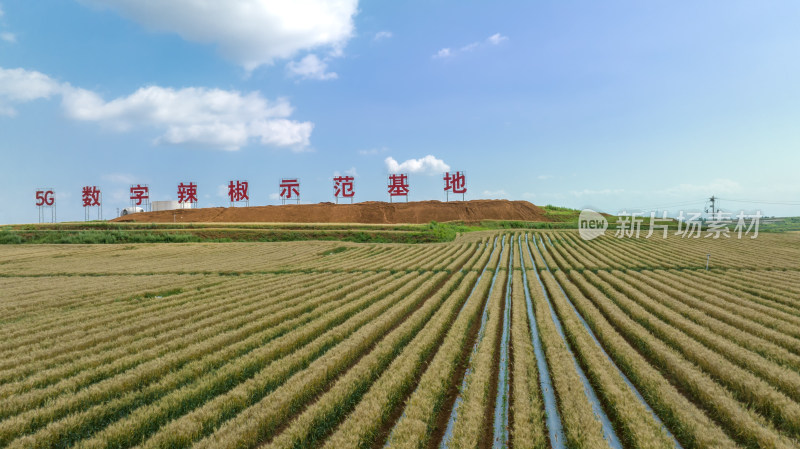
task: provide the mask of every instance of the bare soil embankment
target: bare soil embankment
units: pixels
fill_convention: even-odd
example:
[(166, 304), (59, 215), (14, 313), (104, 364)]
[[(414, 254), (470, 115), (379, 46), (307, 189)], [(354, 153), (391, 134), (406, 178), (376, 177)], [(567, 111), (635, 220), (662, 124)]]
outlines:
[(367, 202), (348, 204), (321, 203), (315, 204), (222, 208), (207, 208), (152, 212), (133, 214), (111, 220), (118, 222), (135, 222), (227, 223), (355, 223), (380, 224), (444, 222), (453, 221), (475, 222), (489, 220), (553, 221), (545, 215), (545, 210), (526, 201), (492, 200), (474, 200), (458, 202), (427, 201), (403, 203)]

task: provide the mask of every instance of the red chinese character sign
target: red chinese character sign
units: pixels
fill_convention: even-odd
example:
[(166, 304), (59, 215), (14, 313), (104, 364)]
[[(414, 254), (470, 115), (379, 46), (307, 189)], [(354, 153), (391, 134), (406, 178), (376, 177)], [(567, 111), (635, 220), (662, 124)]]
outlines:
[(230, 181), (228, 187), (228, 194), (232, 208), (238, 202), (245, 202), (245, 206), (249, 206), (249, 185), (248, 181)]
[(299, 205), (299, 192), (300, 184), (299, 179), (295, 178), (291, 179), (283, 178), (280, 184), (280, 197), (284, 205), (287, 200), (295, 200)]
[(410, 190), (408, 180), (407, 174), (390, 174), (389, 177), (388, 190), (391, 202), (394, 197), (401, 196), (405, 196), (408, 202), (408, 194)]
[(139, 184), (135, 185), (131, 185), (129, 190), (130, 194), (130, 205), (133, 207), (142, 207), (143, 211), (148, 211), (150, 206), (149, 185), (144, 185)]
[(463, 172), (458, 171), (452, 174), (447, 172), (444, 177), (445, 185), (444, 190), (446, 193), (447, 200), (449, 201), (449, 193), (460, 194), (462, 195), (462, 201), (464, 200), (464, 196), (467, 190), (466, 185), (466, 178)]
[(178, 202), (182, 208), (186, 208), (187, 203), (189, 208), (193, 208), (197, 207), (198, 198), (197, 197), (197, 185), (191, 182), (187, 183), (182, 182), (178, 186)]
[(51, 222), (56, 223), (56, 205), (55, 190), (52, 188), (40, 188), (42, 189), (37, 189), (35, 193), (36, 203), (39, 215), (39, 223)]
[(337, 176), (333, 178), (334, 195), (336, 199), (337, 204), (340, 197), (345, 198), (350, 198), (351, 204), (355, 195), (354, 188), (354, 176)]
[(98, 221), (102, 219), (102, 194), (100, 189), (96, 186), (84, 186), (82, 189), (82, 202), (85, 212), (85, 220), (89, 222), (92, 208), (96, 208)]

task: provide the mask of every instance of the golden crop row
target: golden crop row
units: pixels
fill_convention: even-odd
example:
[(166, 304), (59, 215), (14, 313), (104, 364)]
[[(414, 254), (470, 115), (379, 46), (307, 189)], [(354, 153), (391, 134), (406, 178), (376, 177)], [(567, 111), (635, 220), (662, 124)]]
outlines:
[[(551, 231), (546, 234), (552, 236), (555, 245), (575, 248), (577, 252), (593, 254), (597, 258), (586, 268), (642, 268), (649, 267), (676, 268), (684, 266), (704, 266), (707, 253), (712, 253), (711, 266), (747, 268), (758, 262), (760, 268), (776, 268), (785, 267), (798, 268), (798, 249), (786, 248), (785, 242), (792, 236), (770, 234), (761, 234), (756, 240), (731, 238), (727, 239), (689, 239), (671, 235), (666, 239), (662, 239), (661, 233), (656, 233), (649, 239), (644, 238), (647, 232), (642, 233), (639, 238), (617, 238), (609, 233), (605, 236), (589, 242), (579, 239), (574, 231)], [(577, 265), (572, 268), (582, 268)]]
[[(614, 277), (600, 270), (598, 276), (588, 273), (583, 274), (596, 285), (605, 288), (611, 288), (614, 293), (607, 296), (619, 305), (625, 305), (624, 312), (640, 319), (638, 324), (645, 325), (651, 331), (658, 330), (656, 335), (675, 345), (674, 349), (684, 354), (730, 388), (737, 400), (754, 405), (773, 420), (775, 425), (790, 437), (798, 435), (793, 423), (797, 422), (798, 405), (773, 389), (756, 376), (760, 376), (794, 398), (798, 393), (798, 377), (796, 372), (783, 368), (740, 346), (754, 345), (752, 338), (745, 343), (747, 336), (734, 328), (717, 325), (695, 312), (694, 307), (726, 317), (730, 321), (736, 319), (740, 325), (753, 318), (753, 311), (736, 310), (736, 314), (721, 311), (723, 301), (716, 306), (694, 300), (686, 292), (691, 293), (691, 284), (683, 278), (673, 274), (667, 275), (672, 285), (684, 283), (685, 291), (671, 297), (661, 296), (660, 302), (650, 302), (644, 294), (659, 295), (654, 287), (662, 291), (671, 287), (648, 274), (632, 272), (628, 274), (617, 273)], [(755, 444), (762, 444), (767, 441), (788, 444), (789, 439), (778, 434), (759, 417), (751, 415), (762, 427), (748, 425), (750, 433), (740, 439)], [(549, 246), (554, 249), (554, 258), (560, 267), (571, 270), (579, 255), (553, 244)], [(691, 335), (723, 354), (744, 368), (739, 368), (682, 335), (678, 329), (689, 331)], [(644, 309), (639, 310), (628, 298), (633, 298), (651, 311), (660, 311), (660, 318), (669, 318), (663, 326), (650, 318), (645, 318)], [(747, 422), (746, 411), (744, 416), (728, 408), (726, 419)], [(726, 330), (730, 339), (734, 335), (739, 338), (731, 340), (719, 337), (706, 331), (708, 325), (718, 332)], [(779, 354), (791, 359), (794, 355), (771, 345), (772, 355)], [(787, 327), (774, 335), (785, 340)], [(740, 427), (736, 428), (733, 434), (738, 436), (742, 433)], [(696, 324), (684, 317), (694, 316)], [(781, 326), (772, 319), (772, 327)], [(762, 335), (770, 329), (761, 328)], [(696, 276), (709, 276), (699, 272)], [(764, 342), (762, 349), (770, 343)], [(680, 312), (681, 316), (672, 310)]]
[(567, 275), (560, 270), (554, 274), (569, 295), (571, 300), (615, 362), (638, 388), (647, 402), (686, 447), (736, 447), (736, 445), (700, 408), (686, 398), (668, 379), (668, 373), (663, 374), (644, 357), (635, 346), (637, 341), (627, 341), (627, 333), (623, 333), (614, 325), (625, 317), (611, 306), (604, 293), (586, 280), (584, 276), (574, 270)]
[[(292, 422), (286, 430), (272, 440), (267, 446), (271, 448), (287, 448), (299, 446), (318, 445), (356, 406), (378, 381), (385, 379), (385, 373), (395, 379), (412, 378), (414, 372), (425, 366), (425, 362), (438, 347), (457, 310), (466, 298), (466, 294), (477, 276), (473, 272), (466, 275), (458, 273), (434, 298), (427, 300), (424, 306), (391, 332), (354, 366), (345, 373), (334, 385), (300, 416)], [(395, 387), (393, 394), (398, 395), (397, 384), (388, 387)], [(381, 382), (377, 388), (386, 387), (386, 382)], [(375, 421), (366, 425), (375, 429)]]
[[(786, 334), (793, 336), (799, 332), (795, 323), (782, 326), (780, 320), (775, 321), (774, 317), (764, 317), (763, 319), (759, 320), (760, 315), (751, 313), (745, 313), (741, 314), (749, 319), (755, 319), (762, 324), (768, 323), (769, 326), (777, 329), (773, 336), (781, 341), (788, 342), (787, 344), (800, 344), (795, 340), (787, 336)], [(562, 265), (565, 265), (570, 268), (575, 265), (573, 262), (573, 256), (568, 254), (566, 261), (562, 260)], [(556, 245), (555, 248), (556, 252), (561, 252), (562, 248)], [(705, 304), (694, 304), (697, 306), (703, 308)], [(676, 282), (681, 282), (681, 279), (676, 277)], [(714, 297), (709, 299), (714, 302)], [(789, 349), (793, 349), (791, 345)]]
[[(337, 425), (347, 415), (349, 419), (339, 427), (339, 431), (329, 439), (328, 445), (340, 446), (342, 438), (368, 438), (374, 434), (383, 422), (372, 413), (377, 406), (390, 407), (407, 393), (415, 374), (425, 366), (424, 360), (437, 350), (443, 337), (445, 323), (451, 320), (459, 304), (466, 300), (466, 292), (474, 282), (475, 273), (465, 275), (458, 274), (441, 287), (432, 287), (426, 295), (437, 292), (398, 327), (389, 334), (355, 365), (340, 377), (328, 391), (288, 425), (286, 429), (269, 442), (268, 447), (288, 447), (318, 445)], [(370, 413), (370, 420), (366, 421), (359, 419), (366, 412)], [(481, 254), (465, 252), (473, 259), (477, 259)], [(382, 400), (376, 402), (376, 396)]]
[[(748, 352), (726, 342), (698, 326), (686, 324), (686, 328), (693, 328), (695, 336), (704, 336), (703, 341), (698, 341), (689, 334), (652, 314), (645, 306), (654, 307), (657, 301), (648, 297), (644, 292), (617, 279), (626, 280), (626, 276), (618, 272), (613, 276), (601, 271), (598, 276), (616, 289), (619, 293), (615, 295), (615, 303), (626, 311), (628, 315), (647, 329), (652, 334), (679, 352), (688, 360), (698, 365), (718, 382), (728, 388), (739, 401), (749, 405), (769, 419), (781, 430), (792, 436), (800, 436), (800, 404), (796, 403), (750, 371), (750, 369), (758, 369), (753, 359), (759, 357), (754, 355), (748, 358)], [(773, 382), (781, 383), (782, 388), (787, 384), (796, 385), (792, 379), (777, 379), (770, 374), (770, 369), (759, 369), (761, 376), (769, 376)], [(737, 367), (731, 360), (734, 357), (748, 368)], [(760, 358), (761, 363), (769, 363), (766, 359)], [(787, 374), (778, 372), (776, 375)]]
[[(300, 292), (296, 289), (303, 280), (299, 276), (274, 292), (277, 296), (266, 298), (258, 295), (262, 288), (257, 281), (247, 290), (236, 290), (235, 295), (229, 290), (209, 289), (198, 295), (190, 294), (167, 301), (169, 307), (161, 307), (121, 320), (124, 325), (117, 325), (117, 320), (102, 324), (90, 323), (70, 334), (61, 335), (52, 339), (59, 343), (34, 351), (30, 351), (26, 357), (16, 356), (18, 363), (2, 373), (4, 377), (20, 382), (33, 372), (35, 387), (42, 387), (50, 383), (43, 380), (53, 370), (65, 370), (64, 374), (81, 372), (81, 363), (104, 355), (110, 350), (124, 350), (124, 355), (139, 355), (140, 349), (128, 350), (126, 348), (139, 348), (142, 341), (149, 343), (162, 353), (176, 349), (175, 337), (202, 330), (209, 328), (246, 313), (260, 312), (265, 306), (272, 306)], [(301, 289), (303, 294), (311, 292), (313, 288)], [(224, 301), (218, 300), (219, 294), (228, 298)]]
[[(270, 319), (252, 322), (246, 315), (241, 321), (244, 326), (193, 344), (183, 351), (164, 358), (156, 359), (141, 365), (132, 370), (81, 390), (72, 395), (63, 396), (43, 408), (32, 410), (28, 413), (0, 422), (0, 436), (15, 435), (30, 432), (32, 426), (40, 426), (69, 413), (79, 412), (92, 404), (110, 397), (118, 397), (111, 403), (103, 403), (92, 409), (91, 413), (103, 415), (114, 412), (114, 406), (126, 409), (150, 402), (209, 369), (220, 366), (234, 357), (244, 354), (262, 346), (265, 342), (280, 336), (307, 320), (308, 311), (321, 312), (337, 304), (334, 302), (318, 311), (316, 306), (306, 307), (302, 305), (287, 309), (282, 313), (273, 313)], [(358, 301), (359, 295), (375, 289), (371, 284), (366, 284), (359, 290), (343, 290), (344, 286), (329, 299), (339, 298), (347, 303), (347, 298)], [(58, 427), (56, 422), (47, 427)], [(363, 301), (370, 300), (368, 296)]]
[[(386, 313), (371, 321), (342, 343), (332, 348), (322, 358), (311, 364), (297, 376), (291, 378), (274, 391), (227, 422), (213, 434), (198, 442), (197, 447), (233, 448), (252, 445), (260, 441), (267, 440), (276, 432), (281, 422), (303, 410), (307, 401), (324, 392), (328, 386), (344, 372), (358, 362), (363, 356), (371, 354), (376, 350), (382, 351), (389, 347), (393, 352), (397, 346), (411, 338), (426, 321), (413, 319), (410, 321), (406, 319), (409, 313), (417, 309), (418, 302), (427, 298), (432, 291), (421, 289), (398, 303), (391, 313)], [(420, 309), (413, 314), (414, 318), (424, 314), (426, 309)]]
[(538, 382), (539, 376), (530, 335), (530, 324), (527, 317), (522, 274), (521, 270), (514, 270), (513, 284), (518, 287), (512, 289), (512, 325), (511, 329), (512, 369), (512, 390), (511, 413), (512, 418), (511, 435), (511, 440), (514, 447), (529, 447), (533, 449), (543, 449), (548, 447), (541, 388)]
[[(59, 343), (67, 333), (83, 332), (97, 326), (111, 325), (135, 316), (141, 311), (150, 311), (154, 308), (168, 309), (176, 306), (179, 301), (188, 302), (195, 293), (189, 292), (185, 295), (175, 295), (166, 300), (158, 298), (151, 294), (149, 298), (144, 297), (145, 291), (132, 289), (121, 297), (116, 295), (114, 299), (103, 301), (96, 308), (92, 306), (93, 297), (86, 298), (85, 302), (79, 307), (62, 312), (54, 310), (44, 317), (40, 318), (42, 324), (31, 325), (28, 333), (19, 333), (12, 343), (3, 345), (3, 351), (14, 350), (20, 350), (25, 345), (44, 347), (49, 343)], [(197, 292), (202, 293), (211, 288), (221, 289), (226, 287), (220, 283), (213, 283), (208, 286), (200, 286)], [(91, 288), (92, 283), (87, 283), (87, 287)], [(24, 352), (28, 352), (30, 348), (25, 348)]]
[(15, 338), (41, 326), (58, 324), (58, 319), (70, 314), (92, 311), (91, 307), (106, 305), (118, 301), (123, 297), (140, 292), (165, 290), (179, 286), (185, 289), (192, 289), (215, 282), (206, 276), (192, 275), (170, 275), (96, 277), (70, 276), (17, 277), (0, 278), (0, 318), (0, 322), (10, 338)]
[(597, 391), (617, 429), (621, 439), (631, 447), (646, 448), (665, 448), (674, 447), (672, 439), (662, 430), (660, 425), (619, 375), (615, 367), (598, 349), (586, 330), (568, 305), (555, 277), (550, 273), (542, 273), (543, 280), (548, 290), (550, 298), (563, 325), (565, 333), (582, 365), (586, 367), (585, 371)]
[(492, 439), (492, 421), (487, 421), (487, 416), (491, 417), (494, 414), (486, 410), (493, 410), (490, 396), (492, 388), (496, 386), (496, 378), (493, 386), (493, 374), (497, 368), (494, 364), (495, 353), (499, 345), (500, 333), (503, 323), (503, 313), (508, 271), (511, 267), (510, 262), (513, 251), (513, 236), (505, 236), (499, 264), (495, 270), (496, 279), (489, 293), (488, 303), (485, 307), (484, 328), (480, 330), (465, 374), (465, 387), (461, 392), (462, 401), (458, 404), (454, 412), (456, 417), (448, 447), (457, 448), (477, 447)]
[[(649, 362), (658, 368), (662, 374), (674, 382), (699, 405), (711, 413), (714, 419), (722, 423), (731, 436), (746, 445), (756, 447), (792, 447), (790, 440), (780, 434), (762, 417), (741, 403), (733, 392), (718, 384), (715, 379), (692, 362), (685, 359), (681, 353), (652, 335), (649, 330), (629, 316), (627, 312), (637, 309), (610, 285), (592, 273), (584, 272), (583, 275), (603, 292), (602, 296), (592, 299), (596, 305), (612, 323), (617, 330), (626, 336), (626, 340), (647, 357)], [(682, 344), (687, 344), (687, 351), (699, 351), (705, 356), (712, 355), (686, 340), (682, 340)], [(625, 310), (620, 308), (618, 302), (632, 306)], [(711, 356), (715, 361), (719, 358)]]
[[(532, 298), (534, 313), (548, 366), (550, 370), (564, 428), (567, 446), (578, 448), (598, 448), (607, 447), (600, 421), (596, 418), (575, 368), (574, 363), (565, 342), (558, 333), (548, 307), (543, 285), (538, 284), (535, 269), (528, 277), (528, 285)], [(549, 251), (542, 249), (546, 259)], [(535, 249), (536, 241), (530, 243)], [(539, 254), (536, 249), (533, 254)]]
[(53, 257), (12, 262), (4, 266), (4, 271), (13, 274), (58, 273), (86, 273), (109, 274), (138, 273), (173, 273), (239, 271), (261, 271), (278, 269), (288, 264), (297, 264), (317, 258), (319, 253), (330, 247), (330, 244), (297, 242), (286, 242), (267, 245), (251, 243), (234, 243), (222, 247), (218, 244), (209, 243), (201, 244), (196, 243), (161, 245), (114, 245), (102, 246), (98, 249), (88, 245), (65, 246), (61, 245), (49, 245)]
[[(318, 357), (328, 348), (337, 344), (347, 337), (347, 332), (331, 334), (328, 329), (334, 328), (356, 330), (393, 306), (393, 301), (400, 296), (412, 292), (425, 278), (408, 282), (412, 279), (407, 275), (398, 279), (381, 292), (359, 296), (353, 295), (353, 300), (338, 308), (326, 307), (327, 311), (317, 320), (309, 322), (302, 327), (292, 326), (293, 330), (267, 345), (260, 347), (246, 356), (233, 361), (217, 371), (203, 376), (196, 381), (172, 392), (160, 399), (138, 409), (127, 417), (115, 423), (89, 440), (80, 443), (80, 447), (121, 447), (149, 438), (147, 445), (156, 446), (176, 441), (173, 431), (177, 430), (183, 436), (191, 423), (197, 423), (203, 415), (211, 419), (219, 419), (214, 411), (231, 405), (225, 403), (225, 398), (236, 397), (236, 391), (246, 384), (250, 391), (246, 400), (254, 401), (279, 385), (285, 379), (302, 369), (304, 365)], [(257, 378), (269, 378), (268, 382), (258, 383)], [(200, 429), (206, 428), (207, 422)]]
[[(486, 268), (498, 269), (500, 252), (496, 240), (493, 246), (483, 245), (483, 254), (477, 262), (482, 267), (480, 280), (453, 322), (440, 348), (419, 378), (418, 384), (407, 400), (401, 416), (394, 426), (387, 443), (392, 447), (425, 447), (432, 433), (438, 414), (442, 412), (447, 393), (458, 380), (453, 377), (461, 357), (467, 349), (469, 329), (476, 325), (487, 299), (492, 278)], [(348, 437), (348, 431), (357, 426), (357, 420), (351, 419), (331, 439), (326, 446), (333, 448), (341, 444), (362, 444), (370, 442), (370, 433), (365, 437), (356, 433), (355, 438)], [(405, 370), (419, 371), (420, 367), (405, 363)], [(398, 382), (405, 379), (396, 379), (391, 376), (386, 380)], [(384, 408), (384, 417), (390, 408)], [(399, 403), (399, 397), (392, 402)]]
[(735, 270), (730, 270), (723, 273), (711, 272), (717, 279), (715, 283), (724, 285), (735, 290), (739, 293), (745, 294), (769, 301), (769, 304), (778, 304), (785, 306), (785, 310), (796, 315), (800, 315), (800, 293), (797, 288), (797, 278), (790, 281), (777, 281), (773, 280), (763, 281), (757, 278), (753, 279), (752, 273), (758, 273), (759, 277), (771, 274), (761, 270), (755, 272), (751, 271), (751, 276), (744, 276)]
[[(800, 356), (785, 347), (797, 347), (796, 340), (776, 331), (770, 325), (775, 323), (760, 324), (758, 319), (754, 320), (749, 315), (758, 313), (747, 307), (737, 304), (727, 296), (704, 293), (694, 283), (694, 288), (684, 285), (679, 277), (674, 277), (667, 273), (630, 273), (635, 277), (653, 287), (670, 294), (675, 305), (672, 309), (684, 311), (680, 313), (699, 324), (707, 327), (716, 333), (773, 361), (800, 372)], [(778, 318), (773, 320), (779, 322)]]
[[(794, 293), (788, 290), (778, 294), (767, 293), (759, 288), (747, 288), (753, 284), (744, 279), (737, 279), (732, 270), (721, 272), (710, 271), (706, 272), (695, 271), (682, 274), (681, 278), (697, 286), (697, 289), (714, 296), (724, 297), (728, 301), (772, 315), (787, 321), (797, 322), (800, 317), (800, 305), (793, 305), (792, 300)], [(768, 274), (762, 271), (752, 273), (761, 276)]]
[[(323, 294), (338, 289), (334, 286), (325, 290), (309, 288), (299, 290), (291, 283), (273, 293), (277, 296), (267, 301), (257, 296), (257, 289), (246, 296), (236, 296), (225, 301), (236, 306), (225, 312), (217, 310), (207, 311), (200, 309), (196, 310), (195, 320), (188, 326), (169, 327), (169, 322), (175, 325), (177, 321), (168, 321), (158, 333), (148, 339), (131, 341), (124, 345), (119, 342), (106, 352), (96, 352), (89, 350), (85, 360), (77, 358), (75, 354), (65, 354), (66, 359), (72, 359), (72, 363), (65, 363), (57, 367), (39, 371), (22, 382), (3, 385), (3, 396), (9, 395), (7, 390), (20, 396), (14, 397), (30, 408), (53, 395), (53, 391), (73, 391), (135, 367), (154, 358), (161, 357), (168, 353), (177, 354), (184, 348), (201, 340), (228, 332), (255, 321), (263, 325), (274, 321), (274, 314), (280, 312), (285, 317), (285, 312), (295, 305), (303, 303), (303, 310), (311, 310), (318, 305), (318, 301), (309, 302), (302, 295), (310, 293)], [(372, 283), (371, 279), (354, 279), (353, 287), (362, 287)], [(53, 388), (42, 388), (53, 383)], [(109, 333), (115, 334), (117, 330), (113, 329)], [(103, 362), (111, 355), (110, 361)], [(150, 348), (143, 351), (141, 347)], [(77, 375), (76, 379), (69, 378)]]
[[(244, 291), (241, 285), (223, 285), (199, 291), (192, 291), (172, 296), (167, 299), (155, 298), (145, 301), (129, 301), (139, 305), (139, 309), (122, 304), (117, 304), (99, 308), (105, 313), (99, 315), (89, 314), (80, 322), (80, 313), (73, 318), (67, 317), (63, 327), (54, 326), (39, 333), (43, 341), (37, 341), (30, 336), (12, 341), (18, 346), (3, 354), (9, 362), (2, 369), (20, 370), (30, 363), (40, 362), (46, 364), (36, 369), (50, 368), (65, 359), (71, 362), (81, 353), (97, 353), (105, 349), (118, 346), (125, 341), (130, 341), (143, 333), (148, 333), (170, 323), (174, 327), (186, 320), (198, 321), (212, 314), (219, 314), (244, 305), (233, 300), (258, 292), (260, 287), (269, 287), (271, 282), (277, 286), (281, 279), (269, 278), (266, 283), (251, 277), (250, 286)], [(220, 303), (218, 296), (231, 298)], [(302, 282), (302, 278), (296, 277), (293, 282)]]
[[(380, 375), (378, 379), (369, 388), (353, 410), (326, 441), (326, 447), (353, 447), (374, 444), (381, 428), (386, 425), (390, 416), (408, 395), (416, 380), (423, 370), (427, 374), (432, 368), (424, 370), (424, 361), (433, 349), (437, 352), (429, 366), (436, 367), (436, 360), (449, 346), (449, 341), (454, 331), (452, 326), (441, 344), (437, 345), (429, 332), (424, 337), (421, 333), (413, 339)], [(457, 287), (458, 291), (449, 294), (449, 299), (441, 306), (442, 310), (449, 310), (455, 303), (463, 301), (464, 291), (474, 282), (472, 278), (477, 275), (471, 273), (462, 278), (458, 277), (445, 291), (451, 290)], [(483, 259), (483, 253), (475, 253), (468, 262)], [(455, 319), (454, 326), (464, 319), (462, 310)], [(281, 435), (275, 439), (273, 446), (287, 440)], [(436, 295), (439, 301), (444, 300), (444, 295), (440, 293)], [(465, 299), (469, 305), (475, 298), (471, 296)], [(441, 316), (447, 316), (445, 312), (437, 313)], [(485, 247), (482, 252), (489, 254)], [(454, 312), (450, 311), (451, 320)], [(437, 319), (435, 314), (431, 320)], [(428, 300), (431, 305), (435, 303)]]

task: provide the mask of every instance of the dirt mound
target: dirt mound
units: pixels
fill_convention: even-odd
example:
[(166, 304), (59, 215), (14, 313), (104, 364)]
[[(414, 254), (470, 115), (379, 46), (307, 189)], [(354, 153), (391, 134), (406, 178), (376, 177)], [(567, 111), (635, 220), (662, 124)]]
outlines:
[(128, 221), (145, 222), (209, 222), (232, 223), (262, 222), (283, 223), (367, 223), (374, 224), (419, 223), (457, 221), (474, 222), (485, 220), (552, 221), (546, 217), (543, 209), (525, 201), (491, 200), (473, 200), (464, 202), (451, 202), (429, 201), (402, 203), (368, 202), (349, 204), (317, 203), (319, 204), (247, 207), (233, 208), (208, 208), (153, 212), (133, 214), (118, 218), (112, 221), (124, 222)]

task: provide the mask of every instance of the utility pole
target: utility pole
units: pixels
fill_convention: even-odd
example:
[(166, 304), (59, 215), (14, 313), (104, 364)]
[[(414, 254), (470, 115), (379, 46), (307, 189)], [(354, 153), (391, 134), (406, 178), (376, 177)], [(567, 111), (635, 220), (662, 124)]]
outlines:
[[(712, 219), (715, 217), (717, 212), (716, 203), (717, 198), (713, 195), (707, 200), (711, 203), (711, 207), (710, 205)], [(709, 211), (707, 207), (706, 212), (707, 214)]]

